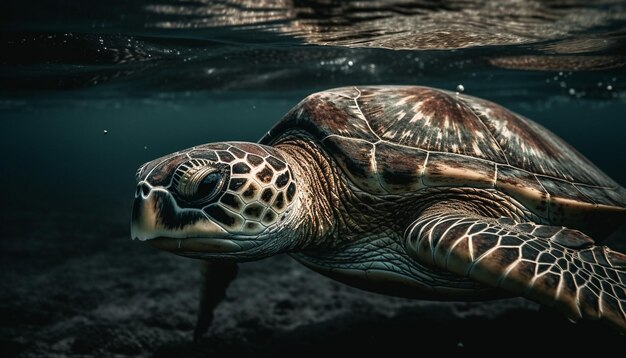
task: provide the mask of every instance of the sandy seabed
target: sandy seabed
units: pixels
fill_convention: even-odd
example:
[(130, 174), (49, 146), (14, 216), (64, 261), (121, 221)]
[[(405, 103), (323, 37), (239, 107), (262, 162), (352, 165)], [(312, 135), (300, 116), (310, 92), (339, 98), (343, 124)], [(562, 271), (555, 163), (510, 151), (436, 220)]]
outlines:
[[(505, 352), (537, 352), (540, 347), (560, 352), (620, 348), (626, 347), (626, 337), (593, 322), (572, 324), (560, 315), (523, 299), (514, 299), (469, 303), (446, 303), (401, 299), (364, 292), (331, 280), (307, 269), (285, 255), (241, 265), (239, 276), (229, 288), (226, 299), (218, 308), (213, 326), (199, 342), (192, 341), (200, 287), (199, 262), (158, 251), (145, 244), (130, 241), (125, 221), (59, 213), (41, 215), (25, 212), (2, 218), (0, 301), (0, 350), (2, 357), (127, 356), (183, 357), (240, 357), (319, 356), (323, 354), (358, 356), (389, 355), (403, 350), (421, 355), (420, 350), (427, 346), (446, 352), (473, 351), (499, 355)], [(614, 242), (626, 242), (623, 230)]]

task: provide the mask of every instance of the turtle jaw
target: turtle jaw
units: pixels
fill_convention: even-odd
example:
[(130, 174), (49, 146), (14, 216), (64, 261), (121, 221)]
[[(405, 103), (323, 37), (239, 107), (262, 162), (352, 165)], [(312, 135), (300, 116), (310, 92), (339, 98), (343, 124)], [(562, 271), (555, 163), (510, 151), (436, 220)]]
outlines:
[(138, 193), (135, 199), (132, 212), (131, 225), (131, 236), (133, 240), (146, 241), (156, 248), (185, 256), (206, 256), (235, 253), (243, 249), (240, 245), (231, 240), (229, 233), (204, 215), (201, 210), (184, 208), (179, 207), (171, 194), (164, 188), (155, 187)]

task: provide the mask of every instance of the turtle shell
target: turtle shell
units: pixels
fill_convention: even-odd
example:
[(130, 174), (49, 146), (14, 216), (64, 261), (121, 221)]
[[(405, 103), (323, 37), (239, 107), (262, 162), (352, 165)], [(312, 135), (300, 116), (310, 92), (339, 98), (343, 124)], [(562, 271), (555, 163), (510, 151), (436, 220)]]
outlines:
[(426, 87), (406, 86), (382, 86), (378, 87), (345, 87), (312, 94), (297, 105), (260, 141), (264, 144), (274, 144), (290, 133), (301, 136), (308, 136), (319, 143), (335, 160), (354, 184), (363, 190), (376, 195), (405, 194), (431, 187), (467, 187), (497, 190), (517, 201), (544, 221), (556, 224), (564, 224), (594, 219), (599, 212), (626, 213), (626, 191), (563, 140), (538, 124), (489, 101), (469, 96)]

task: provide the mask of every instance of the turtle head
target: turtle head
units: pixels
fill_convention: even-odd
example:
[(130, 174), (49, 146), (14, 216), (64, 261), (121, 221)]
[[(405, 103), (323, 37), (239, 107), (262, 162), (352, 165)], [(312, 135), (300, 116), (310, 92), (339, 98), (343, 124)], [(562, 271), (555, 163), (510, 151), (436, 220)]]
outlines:
[(132, 214), (131, 235), (135, 239), (149, 242), (158, 248), (186, 256), (199, 258), (228, 259), (239, 261), (257, 259), (278, 253), (289, 244), (281, 239), (289, 225), (295, 203), (296, 185), (290, 167), (278, 151), (271, 147), (251, 143), (235, 142), (227, 142), (203, 145), (169, 155), (144, 164), (137, 172), (137, 186)]

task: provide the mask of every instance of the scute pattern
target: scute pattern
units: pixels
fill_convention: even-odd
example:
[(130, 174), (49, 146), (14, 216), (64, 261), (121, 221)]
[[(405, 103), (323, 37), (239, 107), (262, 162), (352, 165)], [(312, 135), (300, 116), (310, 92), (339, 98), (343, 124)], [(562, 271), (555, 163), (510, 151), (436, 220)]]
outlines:
[(443, 91), (421, 87), (389, 87), (387, 88), (363, 88), (357, 100), (364, 116), (369, 120), (369, 124), (374, 132), (380, 139), (394, 143), (426, 150), (459, 154), (485, 159), (500, 163), (507, 162), (499, 146), (485, 129), (484, 125), (469, 108), (459, 101), (453, 95)]
[(617, 187), (616, 183), (580, 154), (575, 149), (543, 127), (531, 120), (516, 114), (494, 103), (473, 97), (463, 95), (459, 95), (460, 102), (466, 104), (485, 124), (506, 155), (507, 163), (515, 167), (521, 168), (536, 174), (554, 177), (572, 182), (609, 187)]
[(561, 227), (538, 225), (534, 223), (516, 223), (509, 218), (498, 220), (466, 216), (458, 213), (449, 214), (440, 212), (424, 216), (414, 223), (405, 236), (409, 254), (423, 263), (467, 277), (479, 282), (530, 298), (543, 304), (557, 307), (573, 320), (584, 318), (604, 320), (617, 327), (624, 327), (626, 323), (626, 256), (602, 246), (594, 246), (593, 240), (581, 232)]
[(248, 143), (228, 142), (222, 143), (217, 147), (213, 144), (194, 147), (183, 156), (185, 160), (208, 159), (213, 162), (221, 162), (229, 164), (231, 169), (229, 183), (223, 194), (216, 201), (201, 209), (209, 216), (227, 230), (234, 233), (244, 232), (250, 234), (260, 233), (284, 212), (293, 199), (293, 195), (289, 196), (289, 187), (295, 193), (295, 183), (288, 167), (283, 158), (272, 148), (264, 149), (260, 146)]
[(496, 180), (496, 164), (492, 162), (488, 161), (479, 160), (475, 158), (460, 158), (444, 153), (433, 152), (429, 154), (428, 163), (423, 174), (423, 182), (428, 186), (467, 186), (479, 188), (493, 188)]
[(414, 192), (426, 187), (421, 179), (428, 155), (425, 151), (414, 148), (406, 147), (402, 147), (385, 142), (376, 144), (375, 153), (375, 161), (377, 165), (377, 172), (380, 178), (381, 185), (388, 192)]
[(589, 212), (626, 212), (626, 191), (619, 186), (563, 141), (542, 127), (491, 102), (468, 96), (424, 87), (401, 86), (339, 88), (311, 95), (294, 108), (260, 141), (264, 144), (274, 144), (285, 134), (295, 130), (304, 131), (320, 142), (333, 157), (351, 181), (363, 190), (376, 195), (411, 193), (430, 187), (465, 186), (499, 190), (547, 221), (565, 225), (589, 218)]

